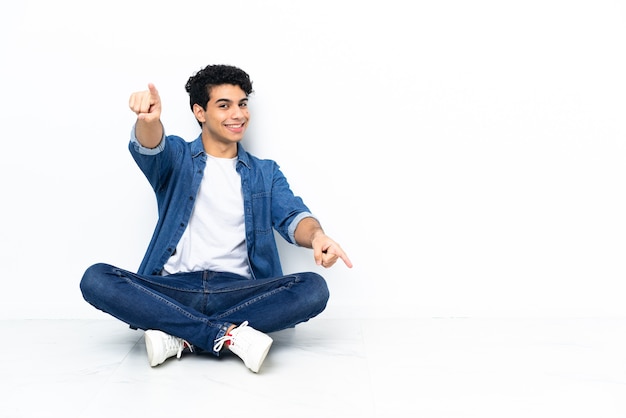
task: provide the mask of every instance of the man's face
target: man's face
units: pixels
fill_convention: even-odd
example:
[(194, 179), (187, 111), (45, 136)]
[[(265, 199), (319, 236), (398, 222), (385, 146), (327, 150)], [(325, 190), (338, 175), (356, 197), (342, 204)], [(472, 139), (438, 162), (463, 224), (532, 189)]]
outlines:
[(227, 84), (212, 87), (209, 93), (210, 99), (204, 111), (198, 105), (195, 110), (195, 114), (199, 121), (203, 123), (203, 133), (208, 136), (209, 140), (225, 144), (230, 144), (239, 142), (243, 137), (249, 123), (248, 98), (244, 91), (238, 86)]

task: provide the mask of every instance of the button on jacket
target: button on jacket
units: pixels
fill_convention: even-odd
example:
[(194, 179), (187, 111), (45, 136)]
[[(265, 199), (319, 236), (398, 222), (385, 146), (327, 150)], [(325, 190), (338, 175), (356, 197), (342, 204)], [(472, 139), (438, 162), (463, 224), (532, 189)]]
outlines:
[[(174, 135), (164, 136), (160, 144), (154, 149), (145, 148), (137, 141), (133, 127), (129, 148), (131, 154), (151, 185), (156, 195), (158, 211), (158, 220), (149, 246), (138, 270), (139, 274), (159, 275), (168, 259), (174, 251), (189, 221), (203, 175), (207, 157), (200, 136), (190, 143)], [(245, 151), (242, 145), (238, 143), (236, 168), (241, 179), (244, 208), (245, 233), (249, 267), (253, 278), (279, 277), (283, 275), (273, 231), (275, 230), (290, 243), (295, 244), (295, 229), (301, 219), (313, 216), (300, 197), (294, 195), (276, 162), (258, 158)]]

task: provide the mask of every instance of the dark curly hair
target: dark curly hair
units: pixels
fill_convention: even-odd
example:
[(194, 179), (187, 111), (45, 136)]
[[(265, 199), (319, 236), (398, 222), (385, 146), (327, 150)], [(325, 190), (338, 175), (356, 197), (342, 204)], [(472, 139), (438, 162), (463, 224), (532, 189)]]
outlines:
[(185, 85), (185, 89), (190, 97), (190, 106), (193, 112), (193, 104), (197, 104), (206, 110), (206, 106), (210, 99), (209, 94), (211, 87), (219, 85), (227, 84), (239, 86), (247, 95), (253, 94), (252, 82), (248, 74), (244, 71), (236, 67), (228, 65), (208, 65), (190, 77)]

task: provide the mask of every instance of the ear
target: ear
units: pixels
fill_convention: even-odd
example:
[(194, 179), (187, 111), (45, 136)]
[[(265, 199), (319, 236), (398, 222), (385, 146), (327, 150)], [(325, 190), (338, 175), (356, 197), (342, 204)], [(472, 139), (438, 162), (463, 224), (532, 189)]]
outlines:
[(193, 108), (193, 112), (197, 120), (202, 123), (206, 122), (205, 113), (204, 109), (199, 105), (194, 103)]

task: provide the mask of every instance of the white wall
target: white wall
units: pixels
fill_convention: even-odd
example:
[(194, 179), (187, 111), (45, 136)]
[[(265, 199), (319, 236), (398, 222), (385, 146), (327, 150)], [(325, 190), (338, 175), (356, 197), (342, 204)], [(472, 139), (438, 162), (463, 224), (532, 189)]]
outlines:
[[(618, 1), (365, 1), (123, 1), (35, 0), (3, 3), (0, 13), (0, 118), (3, 137), (0, 158), (0, 180), (2, 189), (0, 318), (49, 318), (102, 317), (81, 298), (78, 285), (84, 269), (98, 260), (133, 269), (138, 266), (156, 218), (153, 194), (125, 148), (134, 117), (127, 107), (128, 95), (154, 81), (164, 101), (163, 119), (168, 132), (194, 139), (199, 130), (187, 105), (184, 83), (193, 72), (210, 63), (234, 64), (250, 72), (256, 92), (252, 99), (253, 124), (244, 145), (259, 156), (278, 160), (294, 189), (321, 218), (327, 232), (342, 244), (356, 266), (350, 270), (341, 265), (325, 272), (333, 294), (327, 315), (418, 316), (584, 316), (625, 315), (624, 292), (626, 238), (626, 141), (626, 6)], [(309, 251), (282, 247), (286, 271), (316, 269)]]

